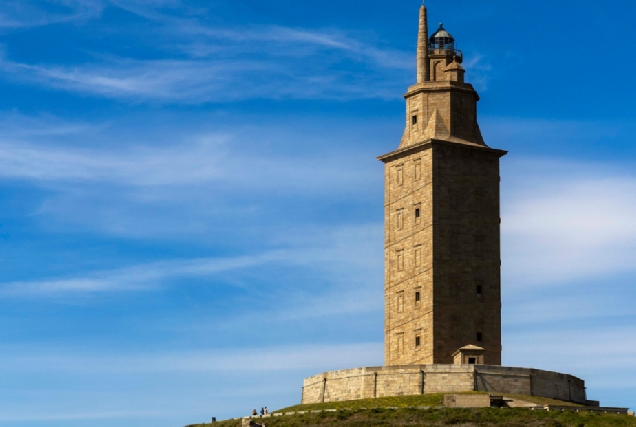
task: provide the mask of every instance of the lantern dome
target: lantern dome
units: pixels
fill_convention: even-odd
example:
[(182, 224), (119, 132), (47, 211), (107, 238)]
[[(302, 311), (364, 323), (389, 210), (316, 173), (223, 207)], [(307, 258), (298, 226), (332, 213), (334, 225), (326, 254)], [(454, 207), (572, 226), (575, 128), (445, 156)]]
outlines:
[(430, 43), (429, 45), (430, 49), (439, 50), (448, 50), (455, 51), (455, 40), (450, 33), (445, 30), (442, 23), (440, 23), (439, 27), (435, 33), (430, 37)]

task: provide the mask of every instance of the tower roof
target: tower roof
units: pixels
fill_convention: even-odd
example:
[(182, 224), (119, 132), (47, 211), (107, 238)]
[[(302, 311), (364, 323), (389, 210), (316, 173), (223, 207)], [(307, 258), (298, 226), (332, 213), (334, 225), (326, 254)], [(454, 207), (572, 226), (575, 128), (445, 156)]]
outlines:
[(431, 36), (430, 41), (433, 43), (439, 43), (434, 39), (442, 38), (449, 39), (454, 42), (454, 39), (451, 34), (446, 31), (443, 27), (443, 23), (439, 23), (439, 27), (435, 33)]
[(438, 30), (430, 37), (429, 46), (433, 49), (439, 50), (454, 51), (455, 49), (455, 40), (450, 33), (445, 30), (442, 23), (440, 23)]

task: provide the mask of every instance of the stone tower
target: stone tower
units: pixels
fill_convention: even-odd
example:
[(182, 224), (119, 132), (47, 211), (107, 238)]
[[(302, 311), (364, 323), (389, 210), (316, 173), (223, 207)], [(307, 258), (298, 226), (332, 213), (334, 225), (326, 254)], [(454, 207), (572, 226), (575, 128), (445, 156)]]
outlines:
[(461, 52), (455, 49), (455, 40), (442, 26), (428, 39), (426, 7), (421, 7), (417, 57), (417, 83), (409, 88), (406, 94), (406, 127), (398, 149), (378, 158), (385, 164), (385, 365), (433, 364), (452, 364), (456, 352), (465, 346), (483, 348), (483, 364), (501, 365), (501, 342), (499, 160), (507, 152), (490, 148), (484, 143), (477, 121), (477, 103), (479, 96), (472, 86), (464, 81)]

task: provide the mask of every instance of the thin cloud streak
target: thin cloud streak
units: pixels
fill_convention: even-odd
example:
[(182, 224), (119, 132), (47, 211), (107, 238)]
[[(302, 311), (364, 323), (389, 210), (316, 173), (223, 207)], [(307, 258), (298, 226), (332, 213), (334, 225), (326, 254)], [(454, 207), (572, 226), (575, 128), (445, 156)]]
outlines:
[[(601, 294), (595, 285), (586, 285), (577, 284), (576, 288), (579, 293), (574, 294), (567, 291), (557, 293), (555, 289), (534, 292), (529, 296), (527, 290), (520, 295), (518, 291), (507, 296), (503, 310), (504, 324), (510, 327), (535, 327), (553, 325), (558, 322), (585, 322), (617, 319), (636, 316), (636, 308), (624, 299), (625, 293), (620, 287), (614, 288), (605, 288)], [(542, 313), (539, 318), (536, 313)]]
[(85, 277), (68, 279), (22, 282), (11, 282), (0, 285), (0, 297), (41, 297), (71, 294), (76, 293), (95, 293), (152, 290), (157, 290), (169, 279), (179, 277), (209, 276), (223, 272), (247, 268), (274, 262), (289, 261), (293, 258), (292, 254), (282, 251), (271, 251), (259, 255), (228, 258), (208, 258), (189, 260), (175, 260), (152, 263), (109, 271), (95, 272)]
[(174, 416), (178, 412), (170, 411), (155, 410), (141, 411), (114, 411), (94, 412), (76, 412), (68, 413), (62, 412), (55, 414), (29, 415), (25, 413), (24, 415), (13, 415), (4, 414), (0, 415), (0, 422), (53, 422), (57, 421), (90, 420), (130, 419), (144, 419), (170, 416)]
[(396, 82), (381, 82), (381, 74), (350, 72), (313, 58), (317, 67), (309, 67), (301, 60), (286, 61), (287, 65), (266, 57), (260, 60), (238, 59), (216, 60), (152, 60), (118, 59), (102, 65), (79, 65), (75, 66), (33, 65), (3, 59), (0, 63), (0, 69), (6, 78), (56, 89), (113, 98), (141, 101), (173, 102), (191, 104), (214, 102), (219, 103), (250, 99), (387, 99), (396, 98), (393, 92), (398, 88)]
[[(233, 49), (245, 42), (258, 43), (258, 48), (254, 47), (254, 53), (263, 52), (263, 43), (270, 43), (274, 45), (297, 45), (303, 48), (290, 51), (289, 49), (277, 50), (273, 46), (267, 50), (271, 49), (271, 54), (279, 57), (290, 55), (301, 57), (319, 53), (320, 48), (345, 52), (358, 60), (367, 59), (380, 68), (392, 68), (400, 70), (411, 70), (415, 66), (411, 55), (407, 52), (389, 49), (380, 49), (348, 36), (341, 31), (331, 30), (311, 30), (278, 26), (274, 25), (240, 29), (242, 30), (213, 28), (189, 23), (178, 26), (178, 33), (193, 36), (203, 36), (210, 38), (203, 45), (210, 45), (210, 53), (218, 53), (220, 46), (212, 41), (217, 40), (225, 40)], [(314, 48), (308, 51), (306, 46), (313, 46)]]
[[(229, 221), (243, 219), (252, 225), (256, 214), (260, 222), (282, 218), (271, 210), (277, 209), (274, 198), (284, 204), (292, 195), (304, 201), (337, 197), (341, 199), (365, 197), (380, 184), (379, 167), (369, 149), (345, 149), (326, 136), (308, 137), (299, 130), (289, 129), (284, 133), (266, 126), (245, 127), (238, 135), (230, 124), (212, 131), (195, 123), (184, 131), (178, 126), (146, 133), (141, 137), (126, 127), (68, 122), (46, 117), (39, 120), (23, 118), (0, 132), (0, 180), (7, 185), (18, 183), (43, 191), (40, 199), (32, 208), (32, 218), (54, 233), (82, 228), (116, 236), (174, 238), (237, 239), (236, 233), (230, 237), (227, 216), (220, 228), (218, 219), (232, 213)], [(328, 145), (328, 149), (301, 151), (284, 149), (295, 140), (304, 140), (308, 148)], [(366, 152), (370, 161), (360, 162), (361, 152)], [(349, 132), (343, 132), (336, 140), (346, 140)], [(269, 222), (268, 232), (274, 233), (275, 225)], [(273, 147), (264, 153), (258, 149), (264, 146)], [(247, 231), (244, 224), (235, 232)]]
[(219, 161), (227, 153), (226, 142), (229, 136), (218, 134), (201, 137), (193, 143), (186, 146), (178, 145), (163, 148), (139, 145), (118, 150), (54, 146), (5, 139), (0, 136), (0, 176), (6, 179), (23, 179), (39, 181), (109, 182), (132, 186), (171, 185), (208, 182), (220, 178)]
[(381, 363), (383, 345), (379, 343), (358, 343), (360, 344), (288, 346), (224, 350), (215, 350), (157, 354), (155, 353), (125, 355), (101, 352), (87, 353), (77, 349), (65, 354), (56, 349), (39, 350), (31, 349), (23, 352), (19, 349), (4, 346), (0, 370), (9, 369), (13, 372), (23, 370), (31, 372), (38, 370), (50, 372), (57, 371), (65, 371), (91, 373), (137, 373), (183, 371), (189, 372), (244, 371), (280, 371), (318, 369), (328, 366), (362, 366), (366, 364)]
[(148, 20), (162, 23), (164, 32), (171, 40), (179, 39), (184, 52), (193, 53), (198, 57), (206, 56), (228, 50), (244, 53), (250, 52), (261, 57), (264, 52), (277, 57), (290, 56), (310, 56), (318, 53), (317, 49), (337, 50), (351, 54), (356, 59), (366, 58), (382, 68), (391, 68), (409, 70), (414, 69), (414, 62), (410, 52), (391, 49), (380, 49), (349, 36), (343, 31), (332, 29), (306, 29), (274, 25), (248, 26), (244, 28), (209, 26), (194, 18), (184, 18), (160, 12), (158, 6), (170, 5), (174, 8), (189, 9), (183, 3), (176, 0), (159, 1), (142, 5), (134, 3), (111, 0), (111, 3)]
[(3, 0), (0, 6), (0, 28), (18, 28), (42, 26), (77, 21), (82, 21), (92, 19), (100, 16), (104, 7), (104, 3), (99, 0), (55, 0), (49, 1), (57, 6), (62, 7), (66, 9), (66, 13), (56, 13), (48, 12), (41, 7), (37, 6), (43, 2), (24, 0)]
[(507, 285), (517, 288), (540, 285), (567, 286), (576, 281), (613, 273), (636, 272), (636, 224), (633, 220), (636, 215), (636, 177), (626, 174), (617, 173), (604, 165), (578, 165), (551, 161), (539, 162), (520, 162), (516, 172), (524, 174), (525, 183), (504, 199), (502, 217), (503, 272)]
[[(221, 103), (247, 99), (396, 99), (414, 66), (411, 55), (394, 49), (382, 49), (349, 36), (345, 32), (331, 29), (316, 30), (269, 25), (234, 28), (209, 27), (196, 20), (167, 15), (156, 11), (157, 6), (162, 6), (165, 2), (150, 5), (151, 14), (140, 12), (133, 4), (131, 10), (148, 20), (161, 21), (161, 37), (153, 37), (150, 41), (163, 58), (154, 59), (122, 58), (104, 52), (100, 53), (101, 62), (66, 64), (42, 64), (14, 61), (5, 56), (0, 59), (0, 71), (6, 79), (42, 86), (51, 89), (136, 102), (148, 102), (197, 104), (210, 102)], [(363, 71), (350, 66), (351, 62), (366, 65)], [(95, 9), (101, 11), (102, 4), (95, 2)], [(126, 9), (126, 4), (116, 4)]]
[[(35, 2), (4, 4), (4, 26), (41, 25), (99, 17), (103, 9), (109, 5), (124, 9), (151, 23), (160, 23), (159, 36), (148, 40), (163, 57), (157, 59), (121, 58), (101, 51), (102, 62), (66, 64), (42, 64), (14, 61), (6, 57), (0, 58), (0, 72), (5, 78), (52, 89), (136, 102), (148, 102), (197, 104), (211, 102), (220, 103), (248, 99), (390, 99), (401, 93), (400, 78), (396, 78), (396, 71), (404, 73), (402, 86), (407, 85), (406, 75), (415, 68), (410, 53), (388, 48), (382, 49), (333, 29), (308, 29), (269, 25), (237, 27), (211, 27), (192, 17), (183, 18), (178, 15), (190, 8), (178, 1), (128, 2), (88, 0), (64, 0), (59, 3), (69, 8), (68, 16), (48, 13)], [(347, 62), (368, 64), (364, 70), (354, 70)], [(20, 20), (28, 16), (30, 20)]]
[[(372, 268), (380, 265), (381, 253), (370, 249), (369, 243), (380, 239), (380, 226), (338, 227), (328, 233), (324, 229), (321, 236), (308, 236), (283, 249), (266, 250), (255, 254), (231, 257), (219, 257), (167, 260), (115, 269), (94, 272), (78, 277), (22, 282), (11, 282), (0, 284), (0, 298), (34, 298), (100, 294), (106, 292), (157, 291), (170, 285), (173, 280), (181, 278), (211, 277), (224, 273), (246, 271), (257, 268), (257, 274), (268, 275), (263, 269), (268, 266), (296, 269), (309, 269), (315, 277), (323, 277), (336, 286), (341, 301), (332, 307), (332, 313), (369, 310), (369, 305), (352, 302), (361, 299), (352, 290), (368, 286), (374, 275), (381, 276), (381, 268)], [(280, 314), (289, 319), (307, 317), (306, 304), (302, 299), (292, 306), (297, 309)], [(328, 293), (312, 300), (312, 305), (321, 299), (328, 300), (334, 298), (334, 294)], [(232, 286), (239, 287), (250, 286), (234, 279)], [(379, 304), (371, 304), (372, 309), (378, 308)], [(289, 294), (286, 298), (293, 299), (295, 294)]]
[[(518, 332), (514, 334), (509, 334), (505, 340), (507, 363), (515, 362), (526, 366), (540, 366), (544, 369), (563, 370), (595, 370), (599, 369), (614, 370), (623, 370), (627, 366), (636, 367), (636, 335), (634, 329), (613, 325), (609, 327), (598, 326), (585, 328), (585, 339), (581, 339), (581, 330), (576, 327), (570, 329), (553, 327), (551, 331), (544, 330), (529, 332)], [(555, 363), (554, 367), (548, 367), (547, 363)], [(636, 375), (636, 369), (631, 369), (632, 375)], [(571, 354), (577, 354), (577, 358), (572, 358)], [(526, 350), (532, 348), (531, 353)]]
[[(63, 192), (66, 188), (73, 194), (78, 185), (96, 191), (95, 184), (143, 189), (145, 199), (152, 200), (154, 194), (159, 200), (164, 189), (181, 199), (185, 188), (195, 191), (198, 197), (202, 186), (214, 183), (229, 185), (235, 190), (239, 188), (265, 188), (283, 191), (300, 191), (305, 194), (333, 192), (335, 187), (341, 192), (358, 191), (369, 182), (371, 170), (354, 170), (348, 166), (354, 157), (359, 156), (359, 152), (351, 150), (346, 152), (313, 154), (291, 157), (288, 153), (257, 156), (249, 148), (256, 141), (264, 139), (280, 139), (279, 135), (268, 135), (269, 129), (257, 128), (239, 135), (227, 132), (181, 132), (173, 136), (147, 134), (145, 139), (163, 138), (165, 143), (154, 145), (139, 140), (136, 135), (126, 136), (121, 129), (110, 128), (106, 125), (92, 125), (68, 123), (49, 124), (51, 118), (44, 121), (22, 119), (19, 127), (9, 127), (0, 133), (0, 179), (25, 181)], [(163, 188), (152, 194), (145, 192), (152, 187)], [(89, 147), (85, 142), (89, 137), (92, 143)], [(215, 188), (205, 187), (207, 193)], [(299, 138), (296, 134), (286, 138)]]

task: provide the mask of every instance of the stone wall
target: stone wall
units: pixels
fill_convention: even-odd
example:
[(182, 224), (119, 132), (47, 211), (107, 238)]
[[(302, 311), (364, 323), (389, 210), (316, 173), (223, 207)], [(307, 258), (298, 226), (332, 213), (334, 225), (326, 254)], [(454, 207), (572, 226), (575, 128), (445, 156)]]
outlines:
[(457, 407), (468, 408), (491, 407), (491, 397), (487, 394), (448, 394), (443, 396), (445, 397), (443, 402), (445, 407)]
[(482, 147), (436, 140), (431, 141), (381, 157), (385, 165), (385, 365), (436, 364), (453, 364), (453, 352), (471, 343), (485, 349), (484, 364), (501, 364), (501, 300), (499, 219), (499, 157), (506, 152)]
[(425, 393), (449, 393), (471, 391), (480, 391), (540, 396), (581, 403), (585, 403), (586, 399), (585, 385), (583, 380), (570, 375), (535, 369), (480, 365), (418, 365), (367, 367), (327, 372), (304, 379), (302, 404), (362, 399), (367, 398), (424, 394)]

